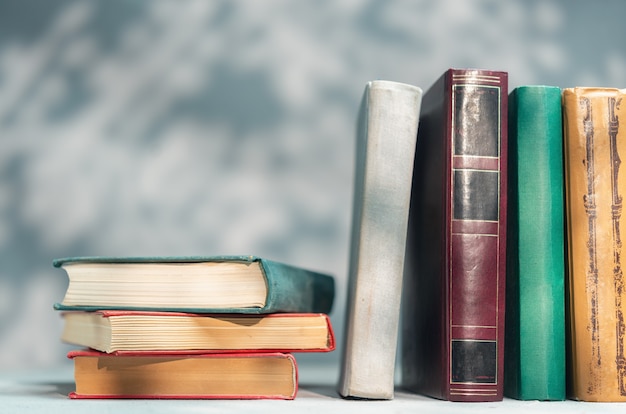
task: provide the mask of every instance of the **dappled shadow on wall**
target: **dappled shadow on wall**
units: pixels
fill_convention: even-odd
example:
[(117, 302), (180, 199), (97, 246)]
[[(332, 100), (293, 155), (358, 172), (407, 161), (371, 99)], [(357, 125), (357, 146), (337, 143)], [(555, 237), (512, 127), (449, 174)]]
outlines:
[[(2, 287), (0, 313), (0, 366), (12, 366), (16, 360), (33, 364), (49, 362), (59, 349), (57, 316), (51, 310), (52, 301), (61, 299), (67, 283), (51, 269), (51, 258), (70, 255), (139, 255), (256, 254), (294, 261), (310, 250), (316, 259), (334, 250), (341, 226), (333, 196), (333, 173), (317, 172), (331, 140), (312, 142), (304, 132), (297, 132), (287, 119), (299, 118), (302, 109), (290, 104), (276, 85), (275, 75), (269, 66), (242, 61), (243, 57), (262, 52), (263, 32), (236, 31), (233, 20), (242, 19), (230, 3), (191, 3), (183, 7), (167, 2), (97, 2), (59, 1), (17, 3), (0, 7), (9, 10), (0, 21), (3, 37), (0, 41), (0, 137), (3, 149), (0, 167), (0, 283)], [(247, 55), (237, 55), (237, 48), (245, 48)], [(42, 343), (51, 344), (41, 353)]]
[[(366, 81), (384, 78), (428, 87), (447, 67), (470, 66), (509, 70), (512, 83), (542, 83), (566, 86), (583, 83), (626, 83), (626, 58), (621, 41), (626, 33), (621, 21), (626, 3), (606, 0), (604, 7), (560, 1), (533, 1), (435, 0), (390, 2), (376, 0), (360, 3), (197, 1), (153, 1), (27, 0), (18, 2), (0, 2), (0, 300), (0, 366), (51, 364), (63, 359), (59, 319), (50, 306), (61, 299), (67, 282), (51, 268), (52, 258), (71, 255), (147, 255), (256, 254), (336, 274), (340, 293), (345, 285), (352, 195), (354, 130), (359, 101)], [(333, 313), (335, 330), (342, 332), (343, 310), (339, 304)]]

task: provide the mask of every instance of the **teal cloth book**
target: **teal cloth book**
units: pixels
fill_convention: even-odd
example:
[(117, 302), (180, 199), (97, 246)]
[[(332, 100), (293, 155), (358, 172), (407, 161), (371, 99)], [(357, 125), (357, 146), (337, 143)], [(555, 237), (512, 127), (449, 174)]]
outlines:
[(261, 314), (281, 312), (314, 313), (330, 313), (333, 304), (335, 287), (334, 278), (330, 275), (254, 256), (195, 256), (191, 257), (73, 257), (54, 260), (53, 265), (66, 271), (69, 282), (63, 301), (54, 305), (56, 310), (109, 310), (113, 309), (175, 311), (201, 313), (238, 313)]
[(505, 396), (523, 400), (565, 400), (565, 306), (564, 291), (565, 269), (562, 126), (561, 88), (549, 86), (524, 86), (514, 89), (509, 98), (509, 206), (508, 238), (505, 349)]

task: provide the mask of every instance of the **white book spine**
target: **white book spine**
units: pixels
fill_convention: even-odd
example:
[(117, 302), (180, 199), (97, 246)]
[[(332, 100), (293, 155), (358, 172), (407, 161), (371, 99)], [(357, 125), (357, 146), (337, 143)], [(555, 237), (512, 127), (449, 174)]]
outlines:
[(403, 270), (414, 158), (422, 93), (419, 87), (390, 81), (375, 81), (367, 84), (364, 95), (358, 122), (353, 214), (344, 349), (339, 391), (343, 397), (375, 399), (392, 399), (394, 390), (394, 373), (398, 333)]

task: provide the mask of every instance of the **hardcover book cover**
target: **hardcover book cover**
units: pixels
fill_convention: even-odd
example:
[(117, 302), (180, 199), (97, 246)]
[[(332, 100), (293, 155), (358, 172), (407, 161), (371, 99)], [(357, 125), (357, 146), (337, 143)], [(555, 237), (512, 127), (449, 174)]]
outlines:
[(351, 398), (392, 399), (394, 390), (394, 373), (398, 335), (403, 268), (413, 163), (422, 90), (418, 87), (391, 81), (373, 81), (366, 86), (360, 111), (356, 147), (356, 161), (352, 228), (345, 340), (339, 391), (342, 396)]
[(626, 155), (626, 89), (604, 88), (570, 88), (563, 91), (566, 201), (568, 272), (568, 351), (568, 397), (585, 401), (626, 401), (626, 297), (622, 265), (624, 221), (623, 214), (623, 197), (626, 192), (626, 176), (620, 160)]
[(565, 400), (565, 260), (563, 190), (563, 140), (561, 98), (561, 89), (556, 86), (519, 86), (509, 96), (509, 152), (508, 165), (509, 177), (507, 247), (506, 318), (505, 339), (505, 396), (523, 400)]
[(174, 311), (197, 313), (231, 313), (264, 314), (280, 312), (309, 313), (330, 313), (334, 299), (335, 287), (334, 278), (329, 275), (254, 256), (193, 256), (189, 257), (79, 257), (56, 259), (53, 266), (66, 270), (69, 278), (69, 285), (63, 301), (54, 305), (56, 310), (83, 310), (88, 311), (108, 309)]
[(68, 395), (73, 399), (269, 399), (294, 399), (298, 389), (298, 372), (295, 358), (291, 354), (271, 353), (186, 355), (140, 354), (111, 355), (89, 350), (69, 352), (68, 357), (74, 361), (74, 371), (76, 390)]
[(469, 69), (449, 69), (426, 93), (423, 99), (414, 170), (404, 277), (402, 352), (403, 384), (408, 389), (434, 397), (454, 401), (497, 401), (503, 399), (504, 318), (505, 304), (507, 165), (507, 123), (508, 77), (506, 72)]

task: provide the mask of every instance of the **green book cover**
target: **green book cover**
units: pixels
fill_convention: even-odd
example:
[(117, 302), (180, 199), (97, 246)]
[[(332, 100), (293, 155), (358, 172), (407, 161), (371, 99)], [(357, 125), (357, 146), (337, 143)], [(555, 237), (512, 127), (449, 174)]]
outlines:
[[(177, 311), (200, 313), (239, 313), (262, 314), (281, 312), (308, 313), (330, 313), (334, 299), (335, 286), (333, 276), (254, 256), (189, 256), (185, 257), (73, 257), (54, 260), (53, 266), (66, 269), (70, 282), (63, 302), (53, 305), (58, 310), (92, 310), (115, 309)], [(208, 277), (199, 272), (192, 281), (189, 275), (191, 271), (174, 269), (170, 275), (167, 270), (156, 273), (143, 270), (147, 265), (176, 265), (184, 269), (184, 264), (204, 264), (209, 263), (238, 264), (244, 267), (259, 265), (261, 277), (257, 284), (264, 285), (263, 296), (258, 305), (212, 306), (207, 298), (207, 306), (198, 306), (203, 300), (203, 291), (209, 296), (219, 289), (224, 292), (221, 296), (234, 296), (236, 301), (239, 292), (247, 290), (250, 278), (234, 283), (234, 273), (225, 268), (222, 273)], [(108, 266), (104, 272), (115, 271), (115, 276), (102, 279), (102, 269), (98, 277), (92, 273), (98, 269), (82, 270), (79, 287), (71, 267), (90, 266)], [(158, 307), (146, 301), (155, 298), (162, 302)], [(69, 293), (77, 293), (79, 302), (69, 299)], [(127, 270), (128, 265), (142, 265), (141, 269)], [(132, 296), (126, 297), (118, 298), (129, 292)], [(94, 287), (96, 281), (101, 283)]]
[(523, 400), (565, 400), (565, 323), (564, 284), (565, 270), (562, 129), (561, 100), (561, 88), (549, 86), (525, 86), (514, 89), (509, 98), (509, 208), (508, 231), (505, 351), (505, 396)]

